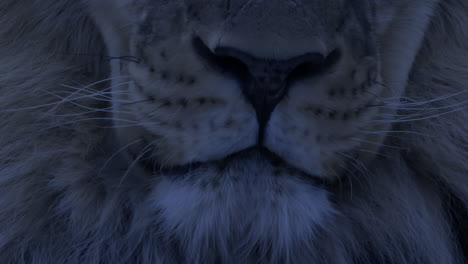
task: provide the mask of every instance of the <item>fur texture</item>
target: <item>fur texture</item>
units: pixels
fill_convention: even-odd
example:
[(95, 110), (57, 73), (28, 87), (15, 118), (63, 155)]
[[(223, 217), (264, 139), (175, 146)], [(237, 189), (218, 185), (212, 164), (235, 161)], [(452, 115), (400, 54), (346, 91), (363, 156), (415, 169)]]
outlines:
[[(221, 175), (211, 167), (203, 167), (186, 176), (150, 177), (117, 146), (112, 104), (117, 98), (109, 86), (121, 85), (111, 73), (131, 58), (115, 58), (106, 45), (106, 34), (95, 26), (88, 9), (88, 1), (43, 1), (3, 0), (0, 4), (0, 226), (0, 262), (5, 263), (316, 263), (431, 263), (464, 263), (466, 213), (468, 202), (468, 115), (466, 110), (468, 97), (468, 2), (461, 0), (442, 0), (434, 6), (428, 28), (394, 37), (395, 43), (389, 41), (387, 50), (404, 47), (404, 38), (424, 36), (407, 82), (390, 74), (382, 77), (388, 90), (404, 90), (403, 95), (381, 97), (381, 104), (391, 110), (398, 110), (396, 120), (381, 119), (389, 129), (371, 132), (386, 135), (375, 159), (363, 162), (355, 161), (346, 178), (328, 189), (309, 184), (308, 179), (284, 177), (285, 171), (273, 180), (269, 175), (277, 172), (261, 159), (237, 160)], [(404, 31), (406, 20), (388, 24), (397, 34)], [(235, 185), (237, 175), (258, 175), (243, 178)]]

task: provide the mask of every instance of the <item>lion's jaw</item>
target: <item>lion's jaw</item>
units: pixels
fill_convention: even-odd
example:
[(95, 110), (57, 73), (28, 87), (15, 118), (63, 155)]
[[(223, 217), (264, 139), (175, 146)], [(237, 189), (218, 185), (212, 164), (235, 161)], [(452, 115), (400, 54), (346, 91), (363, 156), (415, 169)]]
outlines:
[[(204, 1), (189, 5), (177, 3), (146, 3), (129, 7), (125, 1), (120, 1), (120, 6), (110, 5), (117, 14), (106, 15), (98, 9), (96, 17), (112, 56), (129, 55), (136, 57), (138, 63), (113, 62), (112, 66), (113, 92), (116, 131), (121, 145), (128, 148), (136, 159), (149, 159), (155, 166), (154, 174), (163, 174), (152, 193), (152, 204), (164, 233), (179, 240), (186, 254), (207, 259), (200, 254), (214, 243), (224, 257), (237, 252), (251, 252), (257, 246), (264, 255), (270, 246), (276, 250), (277, 258), (300, 253), (300, 242), (313, 241), (318, 228), (323, 227), (333, 212), (326, 190), (303, 179), (313, 176), (330, 182), (351, 172), (346, 161), (357, 160), (369, 162), (377, 151), (390, 121), (386, 118), (393, 112), (378, 106), (383, 98), (400, 96), (414, 57), (417, 53), (427, 20), (407, 20), (404, 13), (399, 17), (398, 12), (405, 4), (372, 6), (367, 0), (357, 1), (356, 6), (345, 6), (337, 1), (312, 1), (299, 7), (292, 1), (269, 1), (268, 9), (261, 3), (245, 4), (231, 0), (231, 6), (211, 5)], [(194, 42), (198, 38), (214, 57), (217, 47), (233, 47), (255, 57), (283, 61), (309, 53), (319, 53), (326, 57), (337, 49), (342, 53), (337, 63), (323, 74), (309, 75), (288, 84), (288, 92), (276, 105), (264, 126), (260, 126), (256, 110), (243, 91), (242, 84), (235, 76), (218, 71), (195, 49)], [(387, 24), (401, 23), (415, 31), (408, 49), (391, 48), (392, 40), (401, 41), (399, 33), (386, 28)], [(225, 157), (245, 150), (260, 145), (295, 168), (290, 170), (284, 165), (276, 166), (258, 150), (223, 162)], [(183, 175), (160, 170), (157, 166), (170, 167), (202, 163)], [(385, 90), (385, 82), (395, 80), (401, 83), (401, 89)], [(416, 11), (420, 4), (426, 15), (431, 10), (427, 2), (420, 0), (413, 4)], [(395, 13), (390, 21), (378, 21), (383, 8), (387, 14)], [(245, 248), (236, 248), (232, 241), (241, 242)]]

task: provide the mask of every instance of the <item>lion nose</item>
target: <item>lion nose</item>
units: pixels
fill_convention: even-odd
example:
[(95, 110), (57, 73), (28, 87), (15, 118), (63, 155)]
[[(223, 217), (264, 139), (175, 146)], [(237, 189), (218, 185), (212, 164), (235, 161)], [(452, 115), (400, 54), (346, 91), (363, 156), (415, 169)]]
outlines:
[(194, 39), (194, 47), (203, 58), (208, 60), (225, 74), (231, 75), (235, 78), (240, 81), (243, 94), (255, 109), (260, 127), (260, 134), (263, 131), (275, 107), (285, 96), (292, 83), (301, 79), (323, 74), (335, 64), (336, 64), (340, 57), (340, 51), (336, 50), (326, 56), (320, 53), (308, 53), (285, 60), (278, 60), (270, 58), (259, 58), (235, 48), (231, 47), (217, 46), (212, 53), (200, 39)]

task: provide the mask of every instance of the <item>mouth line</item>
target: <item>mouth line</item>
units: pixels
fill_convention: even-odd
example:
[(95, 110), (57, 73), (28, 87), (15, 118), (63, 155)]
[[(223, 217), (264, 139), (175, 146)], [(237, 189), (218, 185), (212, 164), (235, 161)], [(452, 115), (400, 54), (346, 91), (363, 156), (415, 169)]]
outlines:
[(280, 168), (284, 171), (291, 171), (294, 177), (298, 177), (305, 181), (310, 182), (316, 186), (322, 186), (326, 185), (325, 179), (317, 175), (310, 174), (288, 163), (276, 154), (261, 146), (253, 146), (226, 156), (220, 159), (201, 162), (193, 162), (185, 164), (168, 166), (164, 166), (151, 159), (142, 159), (138, 162), (142, 168), (153, 175), (157, 172), (163, 175), (167, 175), (171, 178), (176, 178), (180, 179), (187, 175), (192, 171), (200, 168), (213, 166), (219, 168), (221, 171), (236, 160), (252, 158), (255, 154), (268, 162), (273, 168)]

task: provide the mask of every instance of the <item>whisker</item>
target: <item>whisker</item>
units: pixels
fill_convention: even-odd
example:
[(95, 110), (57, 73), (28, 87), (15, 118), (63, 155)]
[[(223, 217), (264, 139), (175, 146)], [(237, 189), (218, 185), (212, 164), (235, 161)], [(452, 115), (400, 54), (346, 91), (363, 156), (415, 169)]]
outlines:
[(137, 63), (137, 64), (141, 63), (141, 58), (134, 56), (128, 56), (130, 55), (124, 56), (109, 56), (101, 54), (92, 54), (78, 53), (74, 53), (72, 54), (66, 54), (64, 55), (82, 56), (97, 57), (102, 59), (111, 61), (112, 60), (120, 60)]
[[(98, 112), (104, 112), (113, 113), (117, 113), (117, 111), (110, 110), (106, 110), (106, 108), (96, 108), (90, 107), (74, 102), (71, 100), (69, 101), (65, 101), (67, 102), (84, 109), (89, 110), (93, 113)], [(64, 98), (54, 93), (46, 91), (47, 92), (59, 98), (63, 99)], [(50, 110), (46, 112), (45, 115), (51, 115), (58, 116), (60, 115), (50, 114), (48, 113), (52, 111)], [(107, 108), (111, 108), (113, 107), (109, 107)], [(129, 113), (131, 112), (127, 112), (125, 113)], [(121, 112), (124, 113), (126, 112)], [(63, 102), (65, 102), (64, 100)]]
[(400, 131), (396, 130), (386, 131), (369, 131), (361, 130), (359, 131), (364, 133), (371, 134), (382, 134), (395, 133), (412, 134), (420, 135), (422, 136), (433, 137), (433, 136), (418, 132), (412, 131)]
[(465, 104), (468, 103), (468, 100), (467, 100), (451, 105), (439, 107), (424, 108), (412, 107), (402, 107), (401, 105), (389, 106), (388, 105), (380, 106), (380, 107), (384, 108), (401, 110), (418, 111), (428, 111), (445, 109), (457, 107)]
[(99, 176), (103, 173), (102, 172), (111, 160), (115, 158), (120, 152), (129, 147), (141, 141), (142, 141), (142, 139), (138, 139), (134, 141), (129, 143), (117, 150), (114, 154), (110, 156), (99, 170), (98, 172), (98, 176)]
[[(101, 92), (111, 91), (113, 87), (114, 86), (111, 86), (97, 90), (98, 89), (93, 89), (92, 86), (88, 86), (83, 84), (78, 84), (83, 87), (79, 88), (81, 87), (70, 86), (72, 85), (61, 84), (61, 88), (62, 87), (68, 88), (75, 91), (80, 91), (96, 93)], [(121, 90), (119, 91), (123, 91), (125, 90)]]
[(175, 155), (175, 153), (172, 154), (165, 159), (164, 161), (159, 164), (160, 166), (160, 174), (163, 174), (163, 170), (168, 168), (166, 167), (169, 166), (168, 170), (172, 170), (174, 165), (172, 164), (168, 165), (166, 165), (170, 163), (170, 161), (174, 159)]
[(394, 149), (405, 150), (406, 148), (399, 147), (395, 146), (388, 145), (381, 143), (374, 142), (360, 139), (355, 138), (351, 138), (352, 140), (365, 143), (371, 144), (381, 147), (386, 147)]
[[(349, 155), (342, 152), (336, 152), (339, 154), (344, 156), (357, 164), (359, 164), (362, 169), (363, 169), (370, 174), (372, 174), (368, 168), (360, 161)], [(360, 170), (359, 171), (364, 174), (364, 171)], [(357, 166), (356, 168), (358, 169)]]
[[(45, 131), (55, 128), (75, 123), (88, 121), (99, 120), (117, 121), (133, 123), (134, 125), (151, 124), (159, 124), (159, 122), (157, 122), (141, 123), (136, 121), (118, 118), (110, 117), (97, 117), (93, 118), (88, 118), (70, 121), (62, 123), (52, 126), (36, 131), (36, 133), (44, 132)], [(95, 127), (104, 128), (112, 128), (115, 126), (97, 126)]]
[[(110, 86), (106, 88), (102, 91), (97, 91), (93, 94), (85, 95), (83, 95), (79, 97), (74, 97), (73, 100), (81, 99), (83, 98), (87, 98), (91, 96), (98, 96), (102, 94), (104, 95), (111, 94), (127, 94), (129, 93), (124, 90), (114, 91), (112, 91), (113, 88), (118, 87), (122, 85), (132, 84), (133, 82), (134, 81), (130, 81), (126, 82), (121, 82), (117, 84)], [(67, 97), (67, 99), (71, 98), (71, 96), (76, 94), (80, 91), (86, 91), (82, 89), (80, 89), (72, 93), (71, 94), (71, 95)], [(67, 88), (73, 88), (70, 86), (63, 86)], [(108, 97), (111, 99), (113, 98)]]
[(112, 110), (112, 107), (108, 107), (108, 108), (99, 109), (83, 112), (68, 114), (43, 114), (47, 116), (62, 117), (67, 117), (82, 116), (90, 114), (99, 113), (117, 113), (128, 114), (132, 114), (131, 112), (121, 111)]
[(381, 82), (380, 82), (376, 80), (374, 80), (374, 83), (383, 87), (389, 92), (392, 92), (392, 89), (386, 85)]
[(464, 107), (456, 109), (435, 115), (428, 116), (424, 117), (411, 119), (395, 120), (373, 120), (373, 122), (378, 123), (396, 123), (411, 122), (425, 120), (442, 116), (452, 113), (460, 111), (468, 108), (468, 106), (467, 106), (465, 107)]
[[(29, 110), (33, 110), (50, 106), (57, 106), (65, 102), (70, 102), (73, 100), (77, 100), (90, 97), (88, 95), (84, 96), (81, 96), (73, 98), (72, 100), (70, 99), (71, 95), (65, 98), (55, 94), (54, 95), (63, 99), (56, 102), (49, 103), (35, 106), (26, 107), (22, 108), (10, 109), (1, 109), (0, 112), (13, 112)], [(53, 108), (48, 111), (51, 111), (57, 108)], [(51, 93), (53, 94), (52, 92), (46, 91), (45, 92)], [(76, 93), (73, 94), (77, 94), (77, 91)], [(125, 83), (120, 83), (123, 84)]]
[[(354, 172), (349, 169), (345, 164), (338, 164), (340, 163), (336, 164), (347, 172), (346, 175), (347, 181), (348, 179), (350, 194), (350, 199), (352, 199), (353, 195), (353, 181), (355, 178), (358, 182), (359, 184), (359, 180), (357, 180), (357, 177)], [(340, 183), (340, 191), (342, 187), (341, 186), (341, 180)]]
[[(75, 94), (80, 96), (80, 98), (93, 98), (97, 100), (109, 101), (113, 100), (112, 95), (127, 95), (131, 94), (125, 91), (109, 91), (111, 92), (103, 91), (99, 91), (91, 93), (88, 91), (83, 90), (85, 91), (82, 92), (88, 92), (88, 94), (71, 92), (67, 91), (60, 91), (60, 93), (67, 95), (73, 94), (74, 96)], [(57, 94), (59, 94), (59, 92), (54, 93)], [(99, 97), (104, 97), (102, 98), (97, 98)], [(110, 95), (112, 96), (107, 96)]]
[[(340, 193), (342, 193), (342, 184), (341, 180), (342, 176), (341, 178), (338, 172), (337, 174), (337, 171), (331, 166), (326, 166), (327, 169), (332, 171), (337, 178), (339, 186)], [(338, 165), (341, 167), (341, 166), (339, 163)], [(345, 169), (344, 167), (343, 169)]]
[[(121, 78), (129, 78), (129, 76), (114, 76), (116, 77), (112, 77), (100, 80), (92, 83), (88, 85), (84, 85), (84, 86), (80, 88), (71, 86), (70, 85), (62, 84), (61, 86), (66, 88), (73, 89), (75, 90), (75, 94), (81, 92), (90, 90), (96, 92), (94, 93), (99, 93), (100, 91), (91, 88), (94, 86), (105, 82), (106, 82)], [(104, 92), (105, 91), (111, 90), (111, 88), (116, 87), (120, 85), (120, 83), (116, 85), (111, 85), (110, 87), (104, 88)], [(72, 97), (74, 94), (71, 94), (68, 98)]]
[(117, 184), (117, 189), (119, 188), (130, 173), (133, 168), (144, 155), (151, 151), (151, 144), (149, 144), (144, 148), (142, 150), (138, 155), (133, 161), (127, 169), (123, 176), (121, 178), (118, 185)]
[(143, 123), (132, 124), (126, 125), (121, 125), (103, 126), (96, 126), (99, 128), (121, 128), (138, 127), (144, 126), (157, 125), (161, 123), (159, 122), (145, 122)]
[[(115, 76), (113, 77), (102, 79), (98, 81), (92, 83), (81, 88), (77, 88), (78, 89), (76, 92), (82, 91), (88, 89), (89, 89), (94, 86), (102, 83), (110, 81), (121, 78), (129, 78), (129, 76)], [(65, 84), (61, 84), (61, 86), (65, 87), (72, 88), (72, 87), (67, 85)], [(76, 88), (77, 87), (73, 87), (74, 88)], [(72, 96), (71, 94), (70, 96)]]
[(410, 118), (419, 116), (420, 115), (422, 114), (420, 113), (415, 113), (413, 114), (380, 114), (376, 115), (376, 116), (384, 118), (396, 118), (394, 117), (402, 118), (406, 118), (410, 117)]
[(461, 95), (465, 93), (468, 93), (468, 89), (455, 93), (446, 95), (434, 98), (429, 100), (423, 101), (419, 101), (415, 99), (407, 97), (398, 97), (382, 98), (378, 97), (378, 101), (379, 99), (383, 102), (386, 102), (390, 100), (399, 100), (404, 99), (412, 102), (410, 103), (403, 103), (398, 101), (394, 103), (396, 104), (394, 105), (412, 105), (417, 106), (435, 102), (440, 101), (447, 99), (448, 99)]
[(145, 99), (143, 100), (131, 102), (127, 102), (122, 104), (122, 106), (126, 106), (135, 104), (145, 102), (152, 101), (152, 99)]
[(390, 159), (390, 157), (381, 153), (377, 152), (364, 149), (363, 149), (356, 148), (352, 149), (360, 152), (363, 152), (372, 154), (384, 157), (388, 159)]

